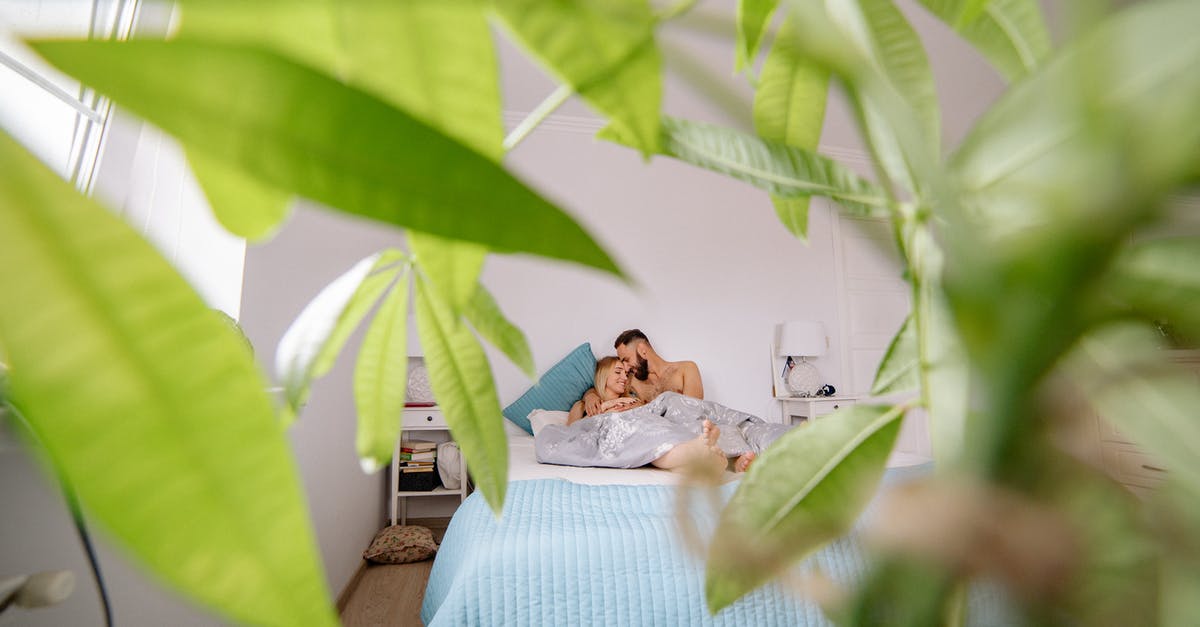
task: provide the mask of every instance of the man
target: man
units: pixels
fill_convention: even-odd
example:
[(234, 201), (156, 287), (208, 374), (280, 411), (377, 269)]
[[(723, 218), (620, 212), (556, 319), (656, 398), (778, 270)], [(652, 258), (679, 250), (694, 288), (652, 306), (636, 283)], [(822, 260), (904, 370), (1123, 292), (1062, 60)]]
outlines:
[[(703, 384), (697, 365), (691, 361), (668, 362), (656, 353), (644, 333), (637, 329), (631, 329), (620, 334), (614, 344), (618, 357), (627, 367), (632, 377), (628, 380), (633, 393), (639, 399), (648, 403), (662, 393), (669, 391), (703, 400)], [(589, 417), (598, 413), (600, 405), (600, 395), (591, 388), (583, 397), (584, 413)]]

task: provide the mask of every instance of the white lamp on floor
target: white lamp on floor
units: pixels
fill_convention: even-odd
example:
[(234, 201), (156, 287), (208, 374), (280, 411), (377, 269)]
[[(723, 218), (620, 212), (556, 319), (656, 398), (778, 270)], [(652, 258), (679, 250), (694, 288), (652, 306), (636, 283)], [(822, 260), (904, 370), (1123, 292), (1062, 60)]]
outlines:
[(785, 384), (791, 396), (806, 397), (816, 396), (823, 383), (819, 371), (806, 359), (810, 357), (818, 357), (826, 354), (827, 344), (824, 327), (820, 322), (806, 321), (790, 321), (777, 325), (777, 356), (791, 358), (790, 366), (785, 375)]

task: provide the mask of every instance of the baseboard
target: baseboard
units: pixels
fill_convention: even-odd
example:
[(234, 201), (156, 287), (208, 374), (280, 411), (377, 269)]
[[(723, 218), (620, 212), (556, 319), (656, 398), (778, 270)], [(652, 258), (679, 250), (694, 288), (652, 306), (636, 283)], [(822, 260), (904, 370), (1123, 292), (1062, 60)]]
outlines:
[(364, 575), (365, 571), (368, 566), (368, 562), (364, 559), (360, 563), (354, 574), (341, 591), (337, 599), (336, 608), (339, 615), (344, 612), (349, 600), (359, 584)]

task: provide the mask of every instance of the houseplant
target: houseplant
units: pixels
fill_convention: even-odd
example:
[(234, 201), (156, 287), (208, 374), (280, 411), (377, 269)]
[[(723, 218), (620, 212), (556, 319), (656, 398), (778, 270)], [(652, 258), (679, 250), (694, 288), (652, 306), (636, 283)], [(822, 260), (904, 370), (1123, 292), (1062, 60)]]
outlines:
[[(1192, 2), (1145, 2), (1106, 17), (1087, 13), (1067, 43), (1055, 51), (1033, 0), (926, 0), (921, 4), (975, 45), (1013, 84), (949, 157), (942, 155), (936, 92), (920, 40), (890, 0), (741, 0), (735, 22), (740, 64), (753, 69), (774, 11), (787, 12), (756, 78), (755, 135), (660, 116), (661, 60), (654, 31), (691, 8), (690, 1), (659, 8), (643, 2), (268, 2), (184, 1), (179, 31), (168, 41), (33, 43), (44, 58), (179, 138), (217, 214), (238, 233), (253, 238), (271, 229), (294, 194), (411, 230), (409, 252), (383, 251), (348, 272), (282, 350), (280, 376), (288, 389), (285, 425), (367, 310), (382, 301), (359, 358), (360, 452), (368, 469), (386, 461), (402, 396), (384, 392), (383, 381), (404, 380), (404, 332), (409, 281), (415, 281), (418, 324), (435, 390), (484, 494), (497, 511), (503, 500), (505, 463), (499, 407), (476, 331), (532, 371), (524, 340), (477, 282), (485, 253), (524, 251), (620, 274), (618, 266), (576, 223), (500, 167), (504, 152), (571, 94), (578, 94), (611, 122), (603, 135), (647, 155), (664, 154), (764, 188), (789, 231), (805, 236), (808, 198), (825, 196), (849, 212), (887, 217), (907, 267), (915, 307), (880, 367), (875, 392), (918, 391), (915, 400), (893, 407), (857, 407), (837, 421), (784, 438), (753, 467), (721, 522), (754, 543), (712, 546), (709, 603), (717, 610), (851, 524), (879, 476), (903, 414), (918, 408), (929, 412), (940, 471), (913, 496), (962, 516), (921, 520), (942, 537), (974, 538), (984, 517), (1002, 515), (1020, 522), (1004, 533), (1071, 539), (1073, 549), (1050, 560), (963, 544), (962, 551), (931, 555), (920, 534), (894, 538), (874, 577), (830, 612), (852, 623), (887, 618), (918, 624), (961, 618), (962, 582), (983, 574), (1006, 582), (1031, 620), (1102, 622), (1111, 610), (1181, 622), (1199, 611), (1184, 592), (1200, 578), (1195, 497), (1200, 492), (1196, 391), (1163, 365), (1146, 330), (1162, 316), (1195, 337), (1200, 246), (1194, 236), (1165, 239), (1141, 235), (1174, 220), (1172, 198), (1200, 177), (1200, 138), (1187, 117), (1200, 105), (1199, 47), (1187, 32), (1200, 13)], [(153, 251), (92, 202), (77, 196), (5, 138), (0, 143), (0, 227), (19, 241), (0, 252), (0, 354), (11, 367), (7, 402), (44, 441), (53, 468), (76, 486), (88, 513), (165, 579), (236, 620), (332, 620), (283, 439), (251, 358)], [(1052, 446), (1063, 391), (1074, 388), (1104, 402), (1109, 417), (1170, 466), (1173, 479), (1154, 502), (1138, 504)], [(552, 70), (563, 86), (504, 142), (496, 78), (489, 16)], [(874, 159), (872, 181), (815, 152), (829, 84), (844, 88)], [(233, 583), (162, 549), (179, 546), (171, 512), (186, 499), (208, 531), (190, 540), (209, 570), (239, 563)], [(156, 480), (154, 507), (130, 509), (130, 489), (152, 471)], [(397, 80), (406, 74), (437, 77), (430, 85)], [(758, 560), (730, 559), (730, 553), (755, 549)], [(230, 392), (219, 399), (203, 393), (215, 383)]]

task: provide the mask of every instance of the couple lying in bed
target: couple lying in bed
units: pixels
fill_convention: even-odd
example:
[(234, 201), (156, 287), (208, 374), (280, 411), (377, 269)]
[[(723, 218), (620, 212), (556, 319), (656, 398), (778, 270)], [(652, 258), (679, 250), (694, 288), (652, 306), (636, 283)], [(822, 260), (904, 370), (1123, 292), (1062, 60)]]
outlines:
[(598, 414), (583, 417), (579, 406), (574, 409), (567, 426), (549, 425), (538, 432), (535, 441), (538, 462), (562, 465), (631, 468), (652, 464), (657, 467), (673, 470), (695, 465), (719, 471), (725, 469), (730, 459), (734, 459), (734, 471), (745, 471), (757, 455), (786, 430), (789, 426), (768, 423), (757, 417), (708, 401), (669, 391), (660, 393), (649, 401), (628, 396), (629, 380), (626, 365), (616, 357), (605, 357), (597, 363), (594, 388), (600, 399)]

